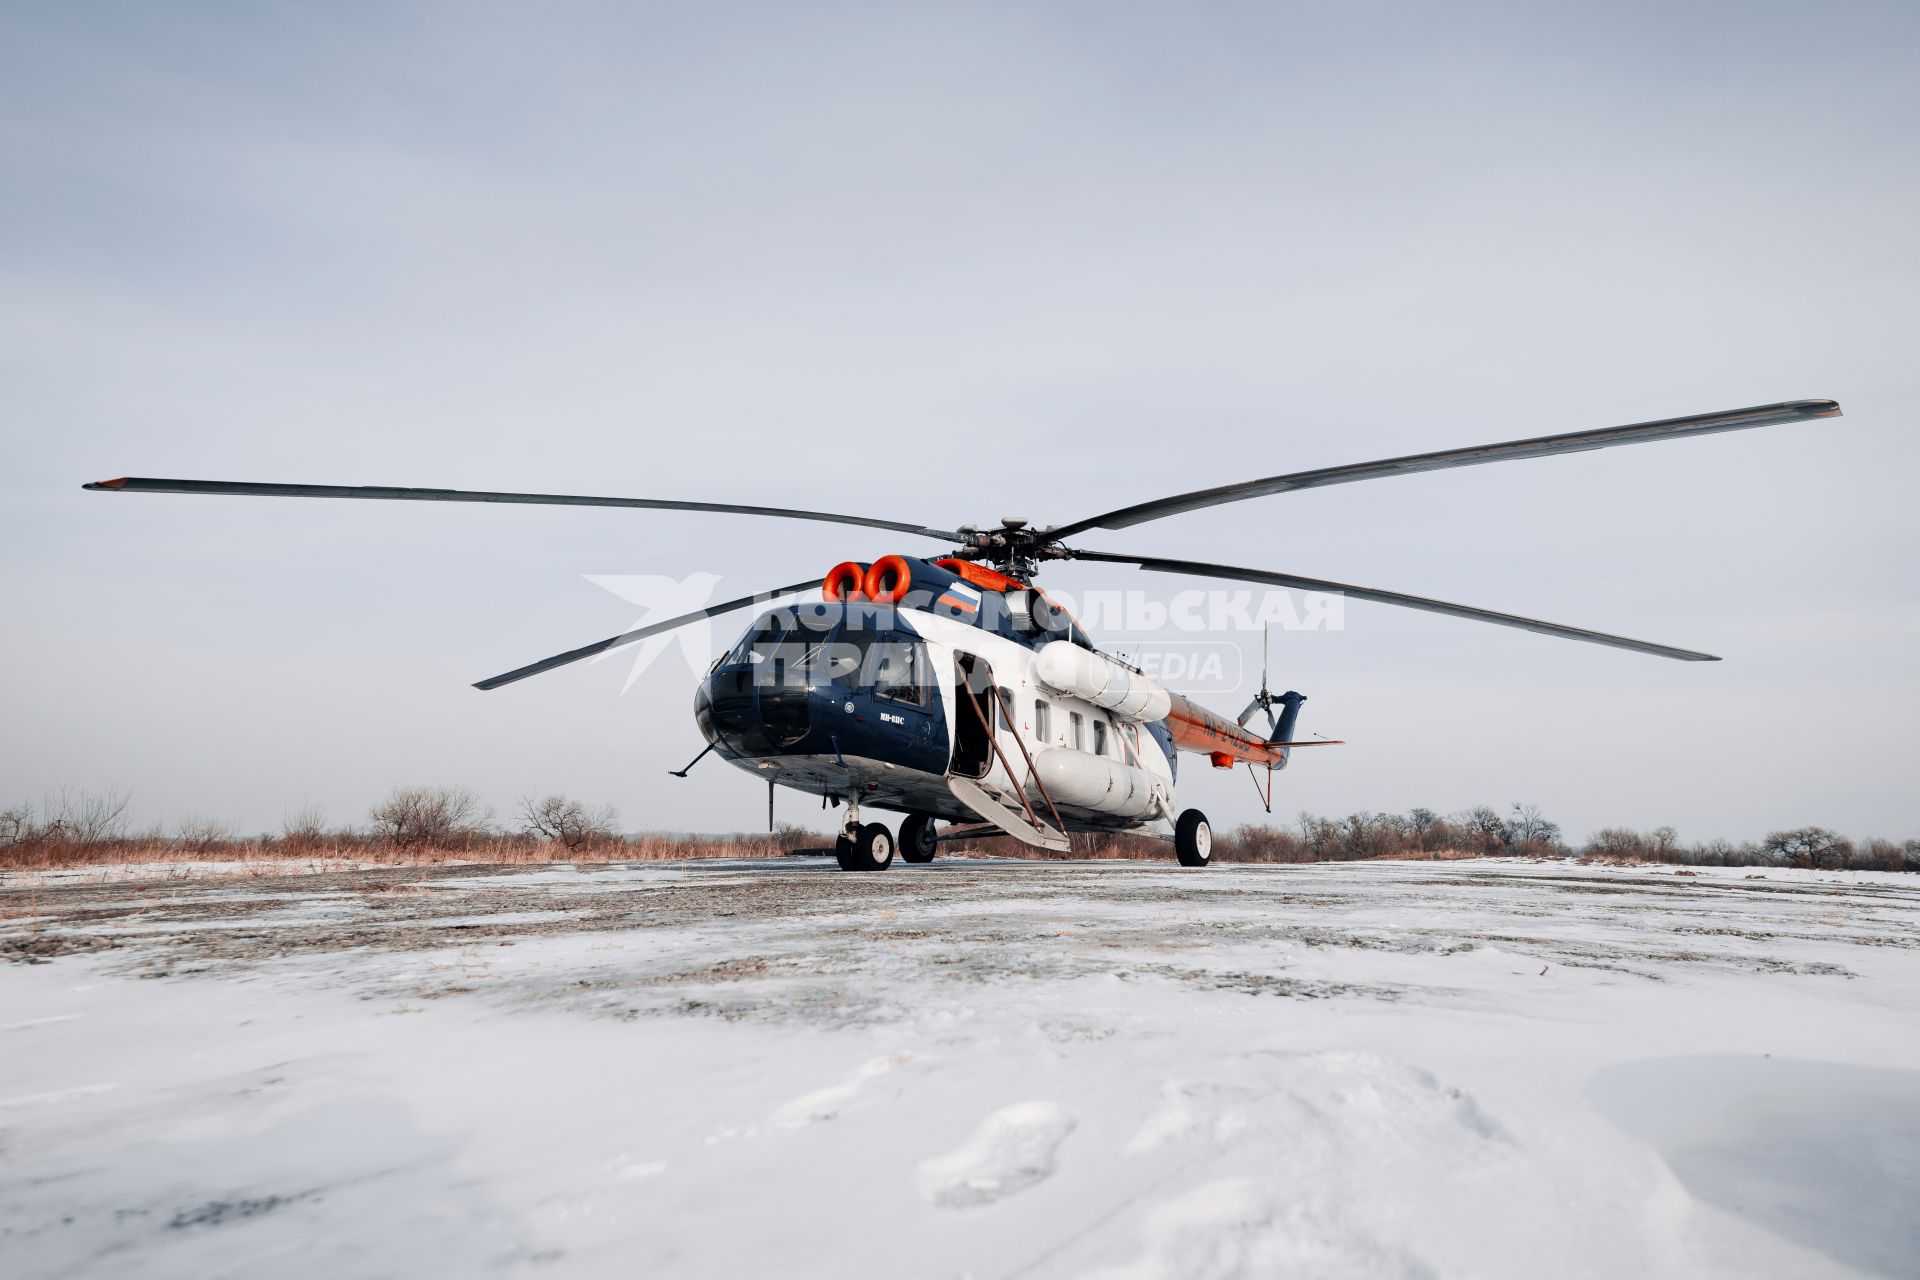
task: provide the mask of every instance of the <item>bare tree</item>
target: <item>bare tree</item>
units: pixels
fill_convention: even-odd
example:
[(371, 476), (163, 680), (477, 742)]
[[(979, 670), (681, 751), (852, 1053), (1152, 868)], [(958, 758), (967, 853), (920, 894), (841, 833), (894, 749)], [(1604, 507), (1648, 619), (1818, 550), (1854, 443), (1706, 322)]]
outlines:
[(1560, 835), (1560, 826), (1544, 818), (1537, 806), (1515, 802), (1501, 834), (1509, 851), (1540, 852), (1552, 852), (1556, 848)]
[(1506, 823), (1491, 806), (1481, 805), (1457, 815), (1452, 819), (1453, 824), (1462, 834), (1464, 841), (1472, 852), (1484, 854), (1504, 852), (1507, 848)]
[(585, 844), (614, 837), (618, 828), (618, 815), (610, 804), (591, 809), (577, 801), (557, 794), (537, 798), (529, 792), (520, 799), (522, 826), (528, 834), (575, 849)]
[(40, 838), (60, 840), (87, 849), (123, 835), (128, 797), (124, 792), (109, 790), (98, 794), (70, 787), (62, 787), (49, 796), (46, 803), (47, 816), (41, 827)]
[(413, 786), (396, 788), (389, 797), (372, 808), (370, 818), (375, 833), (390, 843), (403, 847), (445, 845), (455, 840), (482, 833), (491, 817), (476, 794), (462, 786)]
[(1389, 851), (1395, 833), (1395, 826), (1387, 815), (1361, 811), (1348, 816), (1339, 823), (1342, 850), (1348, 857), (1359, 859), (1376, 857)]
[(282, 823), (282, 836), (285, 841), (296, 848), (309, 848), (323, 843), (327, 836), (325, 811), (318, 803), (308, 800), (298, 809), (286, 815)]
[(1415, 807), (1408, 812), (1404, 821), (1404, 829), (1418, 851), (1430, 852), (1443, 847), (1449, 833), (1439, 815), (1433, 810), (1422, 807)]
[(15, 846), (37, 842), (43, 835), (41, 825), (35, 820), (35, 812), (32, 806), (23, 804), (0, 812), (0, 846)]
[(1336, 853), (1339, 846), (1340, 832), (1337, 823), (1303, 810), (1299, 818), (1301, 842), (1312, 861), (1330, 858)]
[(1750, 848), (1745, 849), (1725, 839), (1715, 839), (1692, 846), (1683, 860), (1697, 866), (1727, 866), (1748, 865), (1758, 860), (1758, 851)]
[(1812, 869), (1825, 869), (1844, 865), (1846, 857), (1851, 851), (1851, 844), (1827, 829), (1817, 827), (1808, 827), (1770, 833), (1762, 840), (1762, 849), (1786, 865)]

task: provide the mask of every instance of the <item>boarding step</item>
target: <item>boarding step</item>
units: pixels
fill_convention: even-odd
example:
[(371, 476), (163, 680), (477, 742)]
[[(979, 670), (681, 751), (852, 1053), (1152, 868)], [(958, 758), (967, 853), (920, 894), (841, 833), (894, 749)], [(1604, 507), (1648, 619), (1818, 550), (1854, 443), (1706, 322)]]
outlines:
[(1009, 835), (1031, 846), (1062, 853), (1070, 847), (1067, 835), (1042, 822), (1037, 824), (1029, 820), (1023, 811), (1009, 806), (970, 779), (951, 775), (948, 779), (950, 789), (957, 799), (984, 820)]

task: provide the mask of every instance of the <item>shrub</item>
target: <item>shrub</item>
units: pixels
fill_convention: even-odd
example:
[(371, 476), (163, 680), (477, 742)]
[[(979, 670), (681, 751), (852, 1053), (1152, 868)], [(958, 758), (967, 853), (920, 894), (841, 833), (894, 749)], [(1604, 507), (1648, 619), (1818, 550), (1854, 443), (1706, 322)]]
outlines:
[(1904, 869), (1904, 858), (1901, 846), (1889, 840), (1874, 839), (1867, 842), (1864, 847), (1857, 847), (1847, 864), (1851, 870), (1900, 871)]
[(1586, 857), (1617, 860), (1645, 860), (1649, 857), (1650, 843), (1636, 831), (1623, 828), (1602, 828), (1591, 835), (1581, 852)]
[(221, 846), (233, 843), (236, 838), (235, 830), (222, 821), (213, 818), (196, 816), (183, 819), (176, 828), (175, 841), (182, 848), (201, 854), (208, 853)]

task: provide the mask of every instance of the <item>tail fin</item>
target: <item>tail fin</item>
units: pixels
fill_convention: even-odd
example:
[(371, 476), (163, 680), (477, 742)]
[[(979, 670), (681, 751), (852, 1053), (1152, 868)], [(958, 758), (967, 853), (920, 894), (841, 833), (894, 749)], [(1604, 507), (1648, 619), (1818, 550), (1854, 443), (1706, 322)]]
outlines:
[[(1301, 706), (1307, 700), (1305, 695), (1291, 690), (1273, 699), (1284, 707), (1269, 742), (1291, 742)], [(1276, 768), (1284, 768), (1287, 760), (1283, 760)], [(1290, 751), (1285, 754), (1290, 759)]]

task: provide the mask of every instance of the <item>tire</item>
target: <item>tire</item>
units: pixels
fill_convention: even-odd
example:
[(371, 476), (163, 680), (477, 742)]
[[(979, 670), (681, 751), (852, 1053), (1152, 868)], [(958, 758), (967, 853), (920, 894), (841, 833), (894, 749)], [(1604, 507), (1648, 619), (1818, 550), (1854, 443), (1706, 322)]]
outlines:
[(1188, 867), (1204, 867), (1210, 865), (1212, 840), (1210, 824), (1200, 811), (1191, 808), (1180, 813), (1176, 824), (1175, 846), (1179, 864)]
[(916, 813), (908, 816), (901, 824), (898, 840), (899, 854), (904, 861), (914, 864), (930, 863), (935, 857), (937, 846), (935, 819), (928, 814)]
[(836, 846), (837, 859), (842, 870), (853, 871), (878, 871), (887, 869), (892, 863), (895, 850), (894, 836), (885, 826), (876, 823), (862, 825), (855, 840), (848, 841), (843, 837)]

